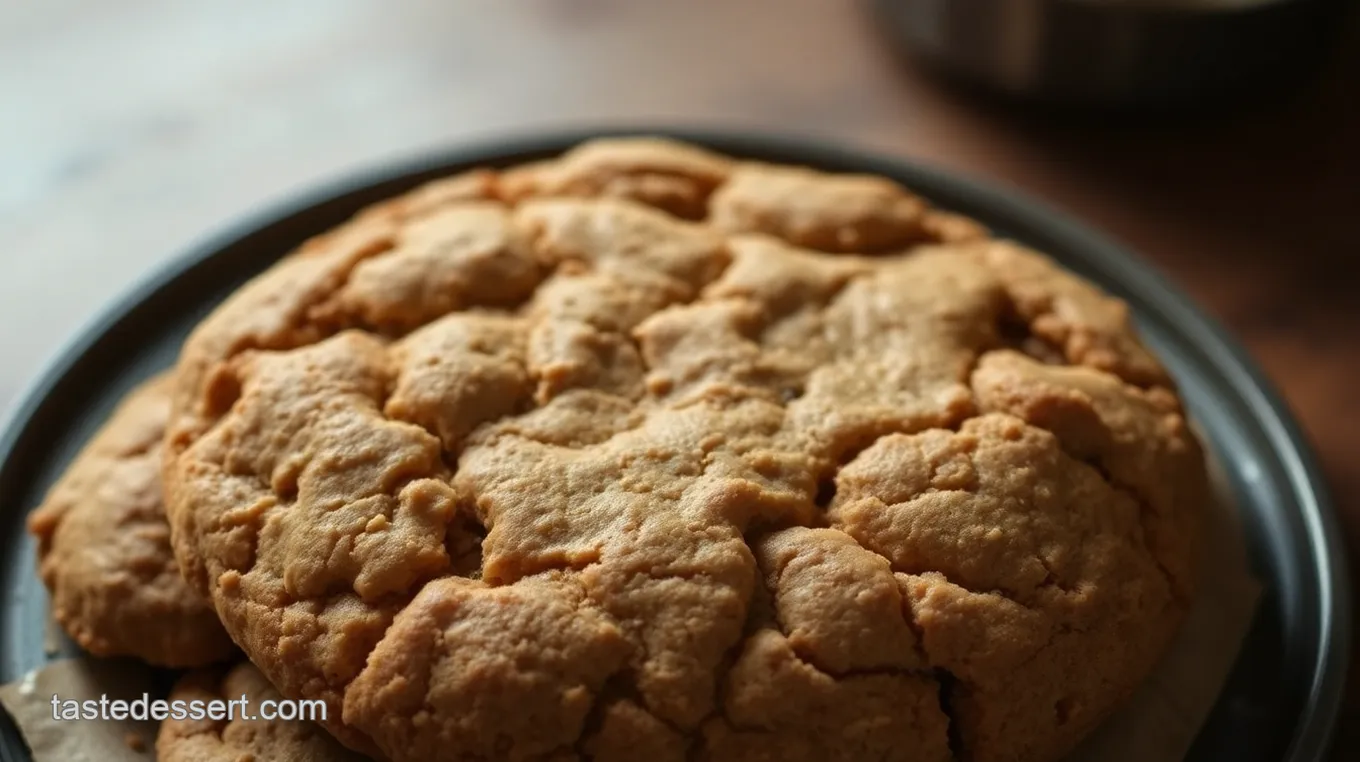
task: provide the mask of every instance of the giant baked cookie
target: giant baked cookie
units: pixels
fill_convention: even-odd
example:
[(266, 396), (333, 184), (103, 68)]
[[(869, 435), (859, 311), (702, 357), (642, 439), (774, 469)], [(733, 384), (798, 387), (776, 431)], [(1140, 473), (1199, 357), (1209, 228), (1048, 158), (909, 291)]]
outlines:
[(176, 667), (195, 666), (226, 658), (235, 649), (205, 597), (184, 583), (171, 549), (160, 484), (161, 443), (171, 404), (172, 381), (163, 375), (145, 383), (129, 394), (49, 492), (43, 503), (28, 518), (28, 528), (38, 539), (39, 574), (50, 592), (53, 616), (84, 649), (97, 656), (135, 656), (153, 664)]
[(350, 746), (395, 760), (1045, 760), (1066, 751), (1131, 691), (1157, 658), (1187, 607), (1195, 527), (1207, 494), (1202, 459), (1166, 373), (1133, 335), (1125, 305), (1018, 245), (996, 240), (885, 179), (735, 161), (687, 145), (637, 138), (588, 143), (557, 159), (506, 171), (476, 171), (420, 188), (310, 242), (232, 297), (193, 333), (184, 348), (164, 470), (176, 552), (190, 583), (210, 596), (232, 636), (284, 695), (329, 700), (333, 731)]

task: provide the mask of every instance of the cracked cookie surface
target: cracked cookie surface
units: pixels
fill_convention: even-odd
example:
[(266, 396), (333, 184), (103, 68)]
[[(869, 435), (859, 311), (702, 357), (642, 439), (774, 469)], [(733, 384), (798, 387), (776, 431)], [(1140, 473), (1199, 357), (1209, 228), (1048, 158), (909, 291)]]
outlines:
[(164, 467), (175, 549), (188, 581), (210, 597), (231, 635), (284, 695), (327, 700), (333, 732), (349, 746), (393, 760), (625, 760), (642, 750), (660, 760), (1052, 759), (1070, 748), (1133, 689), (1167, 644), (1191, 597), (1190, 560), (1207, 490), (1202, 459), (1166, 373), (1132, 333), (1126, 306), (1018, 244), (988, 239), (980, 226), (934, 208), (890, 180), (751, 164), (659, 139), (617, 139), (592, 142), (551, 161), (454, 177), (379, 206), (313, 241), (244, 287), (195, 330), (183, 349)]
[(184, 583), (172, 552), (160, 481), (161, 444), (171, 405), (172, 379), (160, 375), (133, 390), (76, 457), (28, 519), (28, 529), (38, 540), (39, 575), (50, 592), (53, 617), (82, 648), (97, 656), (133, 656), (160, 666), (191, 667), (226, 659), (235, 649), (205, 597)]

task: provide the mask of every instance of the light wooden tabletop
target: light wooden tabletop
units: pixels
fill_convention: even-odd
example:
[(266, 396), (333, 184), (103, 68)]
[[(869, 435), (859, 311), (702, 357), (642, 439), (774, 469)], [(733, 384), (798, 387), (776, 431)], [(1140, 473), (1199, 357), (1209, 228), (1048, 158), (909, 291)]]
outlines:
[[(1360, 194), (1360, 55), (1350, 55), (1291, 101), (1237, 115), (1160, 126), (1081, 122), (985, 106), (933, 83), (891, 54), (858, 3), (797, 0), (666, 2), (627, 0), (410, 1), (312, 0), (211, 3), (170, 0), (13, 0), (0, 3), (0, 406), (7, 406), (66, 338), (133, 283), (185, 246), (250, 211), (346, 171), (460, 141), (552, 126), (658, 124), (758, 127), (822, 137), (925, 160), (1014, 185), (1101, 226), (1156, 261), (1239, 334), (1286, 393), (1323, 455), (1353, 538), (1360, 536), (1360, 397), (1353, 389), (1360, 364), (1360, 304), (1355, 297), (1360, 228), (1354, 220)], [(1357, 732), (1343, 731), (1341, 754), (1360, 755)]]

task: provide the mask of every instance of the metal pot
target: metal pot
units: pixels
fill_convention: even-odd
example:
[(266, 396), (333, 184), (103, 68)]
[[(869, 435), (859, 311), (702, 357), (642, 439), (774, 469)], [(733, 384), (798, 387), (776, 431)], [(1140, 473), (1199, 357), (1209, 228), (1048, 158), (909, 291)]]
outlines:
[(1181, 104), (1219, 95), (1248, 94), (1266, 87), (1293, 82), (1321, 59), (1345, 9), (1346, 0), (870, 0), (881, 24), (913, 55), (955, 77), (1022, 98), (1067, 104), (1120, 107)]

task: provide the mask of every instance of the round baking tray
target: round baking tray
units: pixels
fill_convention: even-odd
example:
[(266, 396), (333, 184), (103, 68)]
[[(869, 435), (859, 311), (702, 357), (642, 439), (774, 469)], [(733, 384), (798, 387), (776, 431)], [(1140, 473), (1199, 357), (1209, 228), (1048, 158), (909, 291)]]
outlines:
[[(1316, 462), (1284, 405), (1237, 343), (1144, 262), (1104, 236), (1022, 195), (909, 162), (781, 137), (717, 132), (631, 129), (628, 133), (668, 134), (741, 157), (809, 165), (828, 170), (870, 172), (890, 176), (939, 204), (985, 222), (997, 233), (1034, 246), (1129, 302), (1144, 336), (1176, 376), (1188, 406), (1226, 470), (1246, 527), (1254, 568), (1266, 587), (1258, 614), (1232, 674), (1190, 754), (1190, 760), (1318, 760), (1325, 755), (1341, 699), (1349, 647), (1350, 597), (1337, 526)], [(430, 179), (477, 165), (506, 165), (553, 155), (588, 137), (626, 132), (594, 130), (505, 140), (436, 154), (336, 183), (315, 194), (242, 223), (173, 261), (89, 325), (47, 369), (13, 410), (0, 433), (0, 681), (10, 681), (45, 662), (46, 595), (34, 572), (34, 549), (22, 521), (77, 449), (135, 383), (171, 363), (186, 332), (229, 292), (310, 236), (338, 224), (363, 207)], [(22, 760), (29, 756), (8, 719), (0, 716), (0, 758)]]

